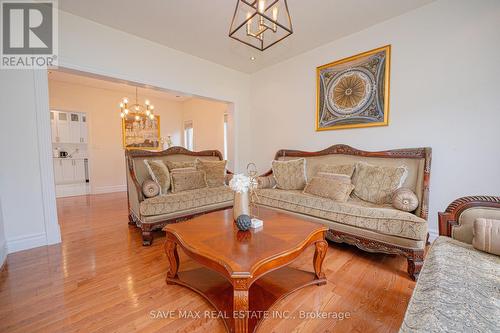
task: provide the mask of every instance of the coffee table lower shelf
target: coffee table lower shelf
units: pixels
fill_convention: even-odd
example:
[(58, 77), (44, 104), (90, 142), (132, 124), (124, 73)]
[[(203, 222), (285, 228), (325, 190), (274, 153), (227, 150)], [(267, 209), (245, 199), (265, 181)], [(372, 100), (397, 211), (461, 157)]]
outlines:
[[(234, 300), (233, 287), (229, 281), (218, 273), (206, 268), (202, 267), (184, 271), (179, 271), (175, 278), (166, 277), (167, 284), (176, 284), (184, 286), (198, 293), (206, 299), (216, 310), (215, 316), (223, 319), (226, 328), (228, 332), (254, 332), (264, 317), (265, 312), (269, 310), (274, 304), (290, 294), (304, 287), (312, 285), (322, 285), (326, 284), (326, 278), (317, 278), (314, 272), (309, 272), (286, 266), (270, 272), (261, 277), (250, 286), (248, 293), (248, 312), (234, 311), (233, 298)], [(240, 321), (242, 316), (248, 316), (248, 323), (247, 328), (240, 326), (236, 328), (235, 321)], [(267, 312), (270, 317), (272, 313)]]

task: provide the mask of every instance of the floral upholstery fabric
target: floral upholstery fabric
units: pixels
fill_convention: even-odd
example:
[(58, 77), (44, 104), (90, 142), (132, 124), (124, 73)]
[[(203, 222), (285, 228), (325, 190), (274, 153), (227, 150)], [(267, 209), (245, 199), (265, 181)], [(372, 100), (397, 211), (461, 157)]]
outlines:
[(269, 176), (261, 176), (256, 178), (257, 182), (257, 188), (273, 188), (276, 186), (276, 182), (275, 178), (271, 175)]
[(278, 161), (276, 160), (272, 161), (272, 167), (273, 175), (276, 181), (278, 188), (286, 190), (301, 190), (305, 188), (306, 182), (306, 160), (303, 158), (300, 159), (284, 161)]
[(455, 332), (500, 332), (500, 326), (500, 257), (476, 250), (470, 245), (441, 235), (433, 244), (426, 258), (407, 309), (400, 331), (402, 333)]
[(330, 173), (348, 175), (346, 176), (352, 177), (353, 174), (355, 169), (355, 165), (353, 164), (337, 165), (321, 164), (316, 167), (316, 173), (324, 172), (325, 173)]
[(160, 160), (146, 160), (145, 158), (144, 163), (152, 179), (159, 185), (160, 189), (160, 194), (166, 194), (170, 188), (171, 184), (169, 171), (165, 164)]
[(220, 161), (211, 161), (199, 159), (195, 159), (195, 166), (197, 170), (205, 172), (206, 176), (206, 180), (208, 187), (216, 187), (223, 186), (225, 183), (226, 167), (227, 161), (224, 160)]
[(407, 174), (407, 169), (403, 166), (397, 168), (384, 166), (376, 166), (360, 162), (356, 164), (356, 168), (353, 179), (353, 183), (355, 187), (354, 194), (363, 200), (378, 204), (391, 203), (392, 193), (401, 186), (405, 179)]
[(174, 169), (190, 168), (194, 168), (195, 166), (195, 162), (193, 161), (166, 161), (166, 165), (171, 172)]
[(357, 199), (349, 199), (346, 203), (336, 202), (329, 199), (302, 193), (301, 191), (288, 191), (276, 189), (256, 189), (259, 204), (325, 219), (378, 232), (382, 234), (392, 235), (417, 240), (425, 240), (427, 236), (427, 222), (423, 219), (413, 214), (394, 209), (389, 206), (380, 206), (369, 203), (363, 203)]
[(351, 177), (347, 175), (343, 174), (332, 173), (324, 172), (318, 172), (316, 176), (321, 178), (325, 178), (330, 180), (334, 180), (338, 182), (340, 182), (344, 184), (352, 184)]
[(346, 202), (350, 195), (354, 187), (350, 182), (346, 183), (341, 180), (322, 177), (313, 177), (307, 184), (304, 190), (304, 193), (315, 195), (322, 197), (328, 198), (338, 202)]
[(171, 172), (172, 193), (176, 193), (184, 191), (198, 189), (202, 188), (207, 187), (206, 177), (205, 172), (201, 171), (193, 171), (189, 172)]
[(178, 193), (171, 193), (146, 199), (140, 203), (140, 214), (146, 216), (151, 216), (171, 213), (219, 203), (227, 202), (230, 203), (233, 199), (233, 191), (226, 186), (224, 186), (211, 188), (207, 187), (200, 189), (185, 191)]

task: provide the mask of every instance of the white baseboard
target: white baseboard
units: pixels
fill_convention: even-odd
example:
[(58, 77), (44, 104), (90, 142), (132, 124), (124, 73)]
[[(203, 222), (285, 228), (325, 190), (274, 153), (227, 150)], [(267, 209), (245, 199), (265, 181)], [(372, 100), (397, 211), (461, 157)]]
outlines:
[(47, 245), (47, 238), (45, 233), (41, 233), (37, 234), (32, 234), (19, 237), (12, 238), (7, 240), (7, 245), (8, 253), (12, 253), (33, 248)]
[(0, 268), (2, 268), (5, 263), (7, 256), (8, 252), (7, 247), (7, 243), (8, 242), (4, 241), (0, 244)]
[(100, 194), (118, 192), (122, 192), (127, 191), (127, 186), (126, 184), (124, 185), (120, 185), (106, 186), (96, 187), (92, 190), (92, 194)]
[(86, 195), (90, 193), (90, 184), (86, 183), (78, 183), (76, 184), (57, 184), (55, 188), (56, 188), (56, 198), (73, 196)]
[(432, 243), (435, 239), (439, 237), (439, 235), (438, 231), (434, 230), (430, 230), (428, 231), (429, 233), (429, 242)]

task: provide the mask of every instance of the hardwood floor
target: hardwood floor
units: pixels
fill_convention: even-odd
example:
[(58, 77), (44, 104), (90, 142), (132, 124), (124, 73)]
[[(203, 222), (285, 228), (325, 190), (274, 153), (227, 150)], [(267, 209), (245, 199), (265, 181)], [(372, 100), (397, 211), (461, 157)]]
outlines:
[[(163, 251), (164, 236), (158, 233), (152, 247), (143, 247), (140, 230), (128, 225), (126, 197), (125, 192), (58, 199), (58, 211), (63, 240), (62, 244), (10, 254), (0, 277), (0, 332), (224, 332), (222, 320), (203, 316), (204, 312), (213, 310), (201, 296), (183, 287), (165, 284), (168, 261)], [(328, 283), (324, 286), (311, 286), (292, 294), (274, 308), (276, 315), (287, 315), (289, 319), (269, 317), (262, 323), (258, 332), (396, 332), (399, 328), (414, 285), (406, 273), (406, 261), (403, 257), (368, 253), (346, 245), (330, 244), (324, 265)], [(291, 265), (312, 271), (312, 247)], [(316, 318), (300, 319), (300, 311), (310, 312), (322, 311), (331, 318), (322, 319)], [(179, 309), (203, 314), (199, 319), (179, 318)], [(197, 265), (180, 252), (181, 270)], [(349, 316), (341, 320), (335, 320), (335, 314)], [(168, 319), (170, 310), (176, 311), (174, 316)]]

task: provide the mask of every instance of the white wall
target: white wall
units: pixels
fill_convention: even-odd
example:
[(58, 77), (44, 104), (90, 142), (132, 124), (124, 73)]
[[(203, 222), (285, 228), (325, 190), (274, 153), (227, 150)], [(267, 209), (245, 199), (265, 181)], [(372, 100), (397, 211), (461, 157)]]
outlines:
[[(96, 23), (60, 11), (59, 20), (59, 61), (61, 66), (136, 82), (234, 103), (235, 121), (235, 160), (238, 165), (245, 165), (249, 158), (250, 149), (247, 142), (241, 139), (247, 137), (248, 127), (239, 125), (249, 123), (249, 76), (227, 68)], [(55, 192), (52, 184), (43, 188), (41, 179), (52, 172), (52, 167), (42, 175), (41, 171), (45, 164), (50, 164), (47, 159), (41, 166), (38, 151), (37, 121), (50, 129), (48, 107), (46, 114), (48, 118), (37, 117), (37, 110), (45, 106), (36, 104), (37, 95), (41, 100), (49, 98), (36, 93), (48, 94), (46, 81), (37, 82), (34, 71), (26, 70), (2, 70), (0, 74), (0, 100), (2, 101), (0, 129), (0, 153), (5, 157), (0, 160), (0, 194), (2, 198), (5, 232), (10, 252), (48, 244), (50, 237), (45, 230), (47, 226), (56, 226), (56, 214), (46, 214), (43, 204), (44, 194)], [(50, 143), (49, 132), (42, 134), (45, 143)], [(49, 203), (48, 211), (55, 211), (55, 203)]]
[(5, 235), (4, 226), (4, 222), (2, 210), (1, 199), (0, 197), (0, 267), (1, 269), (4, 264), (7, 256), (8, 251), (7, 247), (7, 243)]
[[(53, 110), (87, 112), (89, 136), (88, 152), (91, 190), (92, 193), (103, 193), (124, 190), (126, 186), (125, 159), (122, 144), (122, 134), (121, 121), (117, 104), (125, 96), (135, 98), (128, 93), (123, 91), (98, 88), (61, 81), (49, 80), (50, 106)], [(155, 114), (160, 115), (160, 134), (163, 138), (171, 134), (173, 145), (181, 145), (181, 137), (183, 113), (183, 103), (167, 99), (163, 99), (149, 95), (147, 90), (141, 88), (139, 97), (142, 101), (148, 98), (155, 106)]]
[[(298, 56), (252, 75), (252, 115), (251, 126), (256, 132), (252, 135), (253, 149), (252, 153), (261, 171), (268, 168), (275, 152), (281, 148), (316, 150), (340, 143), (348, 144), (360, 149), (381, 150), (402, 147), (417, 147), (430, 146), (433, 150), (430, 193), (430, 229), (437, 232), (437, 212), (445, 209), (448, 203), (460, 196), (476, 194), (500, 195), (500, 65), (499, 61), (500, 47), (500, 1), (465, 1), (447, 0), (436, 2)], [(316, 93), (315, 68), (320, 65), (378, 47), (392, 43), (392, 53), (389, 127), (384, 127), (315, 132), (315, 101)]]
[[(218, 149), (222, 154), (224, 151), (224, 114), (229, 111), (229, 105), (225, 103), (207, 100), (197, 99), (191, 99), (183, 103), (183, 122), (192, 121), (193, 125), (193, 138), (194, 150), (197, 151), (213, 149)], [(228, 160), (232, 166), (232, 159), (229, 155)]]

